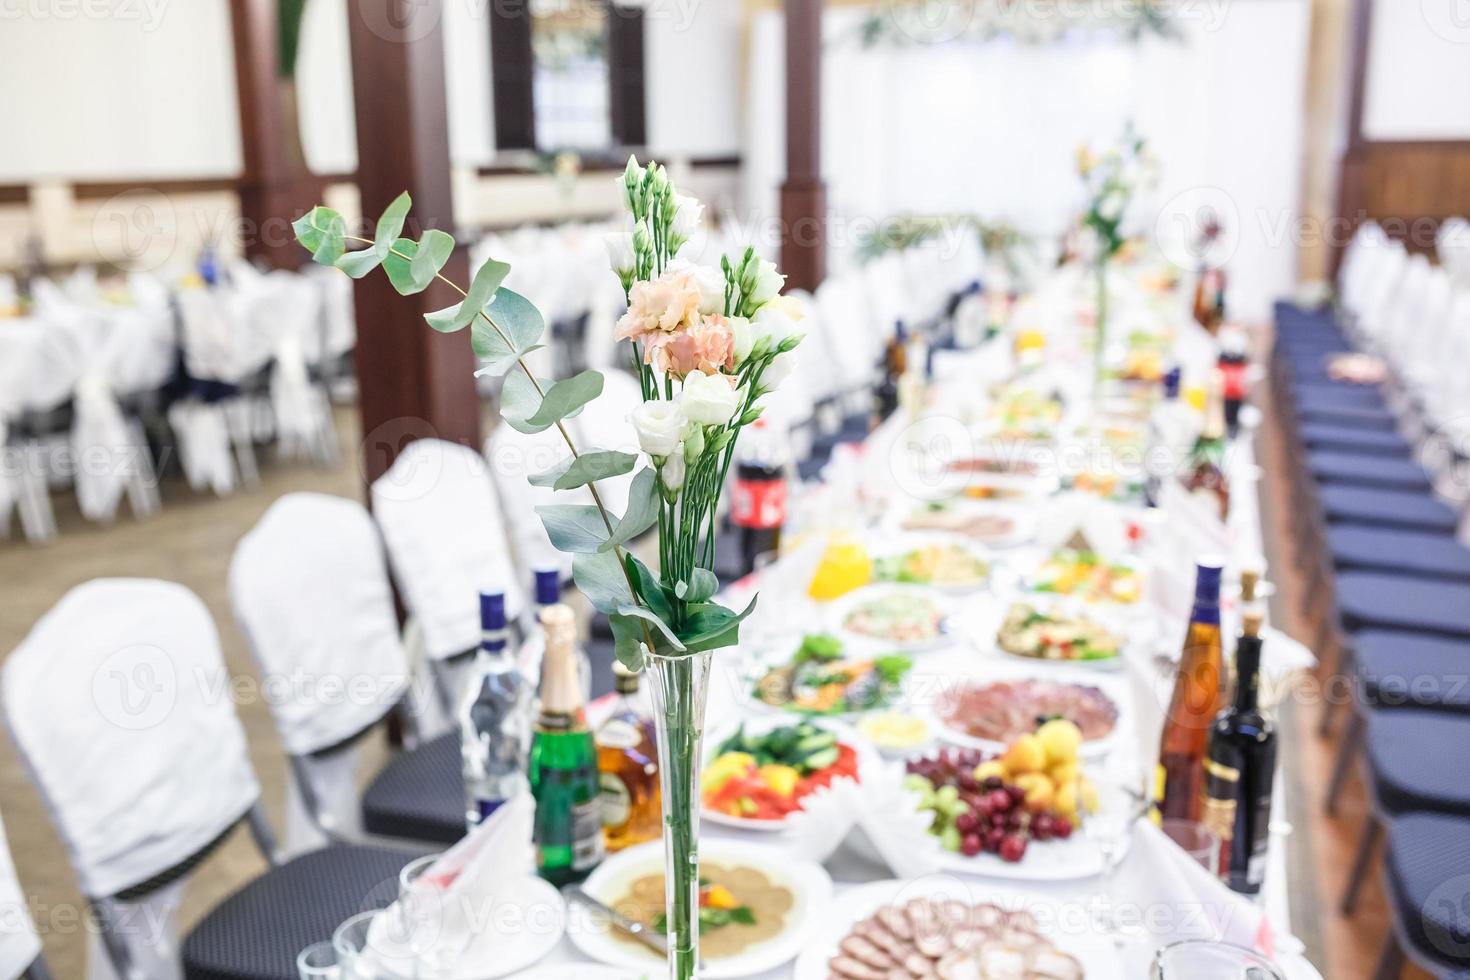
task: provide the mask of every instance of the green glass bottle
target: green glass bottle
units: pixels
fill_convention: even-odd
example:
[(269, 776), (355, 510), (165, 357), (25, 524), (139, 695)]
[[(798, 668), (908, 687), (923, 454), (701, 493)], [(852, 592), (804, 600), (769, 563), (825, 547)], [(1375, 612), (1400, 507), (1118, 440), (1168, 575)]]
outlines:
[(530, 748), (529, 780), (536, 807), (534, 840), (539, 874), (558, 887), (584, 879), (600, 862), (604, 854), (598, 761), (594, 738), (586, 725), (575, 651), (575, 626), (572, 611), (562, 603), (546, 607), (540, 616), (545, 638), (541, 684), (541, 709)]

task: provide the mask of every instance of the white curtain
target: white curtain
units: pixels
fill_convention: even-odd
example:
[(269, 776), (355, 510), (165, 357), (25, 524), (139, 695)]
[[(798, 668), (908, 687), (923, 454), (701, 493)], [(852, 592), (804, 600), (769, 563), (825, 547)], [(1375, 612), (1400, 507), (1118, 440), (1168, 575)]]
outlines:
[[(1004, 39), (864, 48), (856, 36), (863, 9), (829, 9), (824, 16), (822, 146), (835, 250), (840, 256), (856, 242), (864, 222), (899, 211), (967, 211), (1012, 222), (1034, 234), (1058, 235), (1083, 204), (1074, 164), (1078, 143), (1116, 141), (1130, 119), (1163, 159), (1163, 184), (1130, 216), (1137, 230), (1159, 226), (1174, 235), (1174, 213), (1208, 204), (1220, 209), (1240, 241), (1230, 262), (1232, 308), (1242, 315), (1259, 316), (1294, 283), (1301, 123), (1310, 12), (1308, 0), (1239, 0), (1212, 18), (1207, 5), (1197, 6), (1198, 16), (1179, 20), (1182, 41), (1148, 38), (1136, 44), (1097, 35), (1035, 45)], [(775, 215), (784, 162), (783, 28), (779, 13), (765, 13), (753, 24), (746, 143), (746, 199), (756, 215)]]

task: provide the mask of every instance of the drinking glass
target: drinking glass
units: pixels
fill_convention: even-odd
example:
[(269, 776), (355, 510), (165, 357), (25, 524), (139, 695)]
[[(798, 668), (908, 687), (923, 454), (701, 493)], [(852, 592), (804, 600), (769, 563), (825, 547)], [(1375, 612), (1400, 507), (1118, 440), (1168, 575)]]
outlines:
[(1101, 912), (1101, 926), (1112, 937), (1115, 947), (1121, 949), (1124, 940), (1118, 920), (1112, 892), (1115, 872), (1127, 848), (1134, 824), (1143, 815), (1146, 804), (1141, 777), (1126, 769), (1111, 771), (1091, 778), (1097, 794), (1097, 812), (1083, 814), (1082, 825), (1085, 835), (1099, 851), (1103, 865), (1096, 902)]
[(443, 930), (447, 905), (442, 885), (426, 880), (420, 882), (424, 875), (440, 858), (441, 854), (432, 854), (414, 860), (404, 866), (399, 875), (398, 926), (405, 943), (414, 956), (415, 980), (436, 980), (452, 976), (462, 950), (452, 943), (443, 941)]
[(1196, 862), (1213, 874), (1216, 870), (1215, 863), (1219, 852), (1220, 838), (1202, 822), (1178, 818), (1163, 819), (1161, 828), (1166, 835)]
[(299, 980), (341, 980), (342, 977), (338, 954), (332, 941), (321, 941), (305, 947), (299, 954), (296, 961)]
[(368, 938), (374, 921), (379, 913), (375, 911), (366, 911), (348, 918), (334, 932), (331, 944), (336, 954), (339, 980), (356, 980), (372, 976), (363, 958), (369, 944)]
[(1151, 980), (1286, 980), (1280, 968), (1254, 951), (1241, 946), (1205, 940), (1187, 940), (1163, 947), (1156, 951), (1151, 970)]

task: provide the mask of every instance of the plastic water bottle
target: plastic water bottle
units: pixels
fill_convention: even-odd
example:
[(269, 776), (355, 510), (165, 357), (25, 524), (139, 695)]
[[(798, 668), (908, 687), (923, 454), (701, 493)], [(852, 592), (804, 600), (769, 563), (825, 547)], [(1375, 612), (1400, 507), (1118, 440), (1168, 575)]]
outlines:
[(492, 590), (480, 594), (482, 638), (459, 714), (462, 748), (462, 768), (465, 786), (467, 827), (472, 829), (506, 802), (527, 790), (526, 775), (531, 734), (530, 685), (525, 681), (508, 646), (508, 634), (503, 591)]

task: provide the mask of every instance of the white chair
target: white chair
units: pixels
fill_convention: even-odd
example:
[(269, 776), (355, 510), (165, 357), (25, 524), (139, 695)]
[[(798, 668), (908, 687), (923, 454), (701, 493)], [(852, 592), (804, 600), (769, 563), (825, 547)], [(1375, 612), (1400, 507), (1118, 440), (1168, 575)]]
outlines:
[[(635, 432), (628, 418), (642, 403), (642, 394), (638, 380), (626, 371), (613, 369), (604, 372), (604, 390), (573, 419), (573, 438), (577, 440), (579, 450), (596, 448), (633, 453), (639, 453)], [(611, 513), (622, 514), (626, 511), (632, 478), (637, 471), (637, 465), (633, 471), (623, 476), (598, 481), (597, 489), (604, 505)]]
[(50, 974), (41, 955), (41, 944), (33, 921), (27, 911), (28, 907), (24, 892), (17, 877), (5, 837), (3, 823), (0, 823), (0, 977), (28, 980), (50, 980)]
[[(74, 871), (101, 924), (89, 953), (89, 976), (142, 980), (172, 980), (187, 975), (255, 976), (258, 963), (270, 967), (265, 975), (288, 976), (304, 930), (323, 935), (352, 912), (370, 907), (372, 887), (390, 880), (409, 855), (372, 848), (332, 847), (283, 863), (259, 803), (259, 790), (210, 613), (194, 593), (175, 583), (138, 579), (99, 579), (76, 587), (41, 619), (3, 665), (3, 700), (12, 736), (66, 847)], [(259, 849), (273, 867), (204, 917), (182, 944), (177, 941), (175, 917), (188, 876), (241, 821), (248, 823)]]
[(820, 319), (832, 357), (831, 366), (844, 398), (866, 398), (878, 376), (878, 361), (886, 335), (881, 335), (868, 311), (860, 277), (854, 274), (827, 279), (817, 288), (816, 297)]
[(373, 513), (387, 547), (393, 574), (415, 626), (411, 634), (422, 643), (422, 658), (410, 643), (410, 657), (417, 675), (423, 669), (431, 676), (438, 703), (414, 701), (425, 734), (437, 734), (446, 727), (459, 693), (458, 676), (481, 639), (478, 593), (491, 586), (505, 589), (507, 616), (513, 620), (520, 614), (524, 595), (512, 560), (497, 489), (484, 458), (473, 449), (436, 439), (421, 439), (409, 444), (371, 488)]
[(383, 547), (371, 515), (355, 500), (313, 493), (292, 493), (279, 498), (237, 546), (230, 566), (229, 589), (235, 619), (260, 670), (262, 690), (293, 769), (288, 788), (287, 851), (294, 855), (332, 841), (362, 840), (361, 803), (356, 784), (360, 738), (375, 727), (403, 697), (409, 685), (409, 663), (400, 639)]
[(564, 581), (571, 575), (571, 556), (554, 550), (536, 510), (536, 506), (565, 503), (592, 504), (591, 495), (583, 488), (573, 491), (556, 491), (549, 487), (534, 486), (528, 481), (530, 476), (543, 472), (569, 457), (570, 451), (555, 428), (527, 435), (503, 423), (497, 425), (485, 443), (484, 452), (497, 487), (506, 525), (514, 547), (518, 566), (523, 572), (544, 563), (556, 564)]

